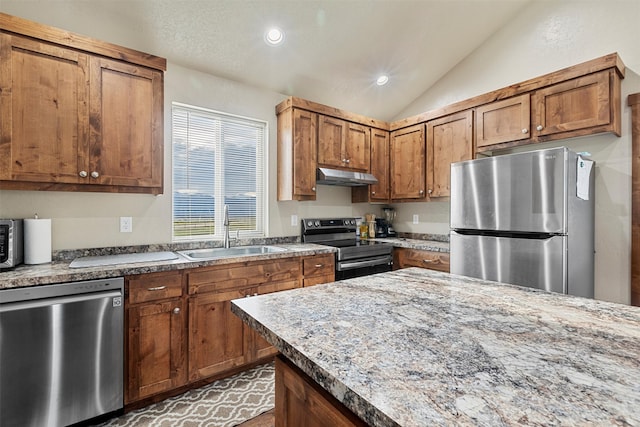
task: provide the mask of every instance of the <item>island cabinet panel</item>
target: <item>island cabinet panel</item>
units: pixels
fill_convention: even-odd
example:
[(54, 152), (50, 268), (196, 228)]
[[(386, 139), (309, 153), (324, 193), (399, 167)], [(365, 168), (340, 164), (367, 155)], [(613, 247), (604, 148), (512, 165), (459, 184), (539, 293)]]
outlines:
[(364, 171), (369, 171), (370, 163), (370, 131), (369, 127), (364, 126), (328, 116), (320, 115), (318, 122), (318, 165), (323, 166)]
[[(0, 111), (2, 118), (0, 125), (0, 189), (123, 192), (157, 194), (163, 192), (163, 160), (164, 128), (163, 71), (166, 66), (166, 60), (20, 19), (0, 13)], [(151, 63), (151, 68), (139, 63)], [(16, 34), (23, 31), (29, 35)]]
[(406, 128), (391, 132), (390, 153), (391, 167), (390, 165), (391, 185), (391, 199), (395, 201), (409, 200), (422, 201), (426, 200), (426, 152), (425, 129), (424, 123)]
[(278, 201), (293, 200), (315, 200), (316, 196), (317, 143), (317, 132), (318, 114), (300, 109), (288, 108), (277, 115), (277, 155), (278, 159), (277, 172), (278, 178), (277, 197)]
[(329, 283), (335, 281), (335, 258), (334, 254), (326, 254), (322, 255), (319, 255), (303, 258), (303, 273), (304, 277), (303, 282), (303, 286), (306, 287), (312, 286), (323, 283)]
[(393, 270), (412, 267), (417, 267), (446, 272), (450, 272), (450, 257), (448, 253), (433, 251), (405, 248), (394, 248), (393, 255)]
[(473, 112), (469, 110), (464, 112), (450, 115), (443, 118), (427, 122), (427, 192), (430, 199), (450, 196), (450, 163), (473, 159)]
[(0, 114), (2, 118), (0, 125), (0, 180), (16, 182), (77, 183), (81, 181), (79, 172), (88, 168), (88, 159), (83, 154), (87, 149), (89, 130), (89, 112), (88, 55), (56, 45), (14, 35), (0, 33)]
[(478, 107), (475, 111), (475, 123), (476, 147), (480, 148), (497, 144), (515, 141), (528, 142), (531, 136), (530, 124), (531, 120), (531, 108), (530, 94), (527, 94), (495, 102)]
[(298, 368), (284, 358), (276, 357), (275, 388), (275, 427), (324, 427), (329, 426), (338, 427), (368, 426), (365, 422), (360, 419), (335, 398), (324, 390)]
[(91, 125), (89, 177), (92, 183), (109, 185), (157, 188), (162, 189), (163, 167), (163, 73), (143, 67), (103, 58), (95, 58), (91, 59), (91, 79), (90, 121)]
[(357, 186), (352, 188), (352, 203), (367, 202), (390, 202), (390, 136), (389, 131), (373, 128), (371, 128), (371, 136), (370, 173), (378, 180), (377, 184), (366, 186)]

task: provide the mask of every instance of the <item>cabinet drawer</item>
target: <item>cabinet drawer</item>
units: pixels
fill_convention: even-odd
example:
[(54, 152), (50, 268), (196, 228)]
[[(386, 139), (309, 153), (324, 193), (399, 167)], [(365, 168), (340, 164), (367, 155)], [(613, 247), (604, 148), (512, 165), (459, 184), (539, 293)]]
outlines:
[(251, 287), (259, 284), (292, 280), (300, 280), (302, 275), (300, 258), (293, 259), (277, 259), (265, 261), (252, 261), (218, 266), (210, 268), (205, 267), (188, 273), (188, 286), (189, 294), (193, 294)]
[(423, 250), (400, 248), (396, 248), (394, 251), (394, 263), (397, 268), (420, 267), (445, 272), (449, 272), (450, 264), (450, 258), (448, 253)]
[(303, 286), (306, 287), (312, 286), (325, 283), (330, 283), (335, 281), (335, 275), (333, 271), (332, 273), (320, 276), (315, 276), (303, 279)]
[(127, 283), (129, 295), (129, 303), (132, 304), (169, 298), (179, 297), (183, 295), (182, 278), (182, 272), (176, 271), (174, 272), (167, 272), (144, 274), (127, 277)]
[(335, 258), (333, 254), (328, 254), (326, 255), (322, 255), (306, 258), (303, 261), (303, 272), (305, 277), (312, 276), (333, 274), (335, 271)]

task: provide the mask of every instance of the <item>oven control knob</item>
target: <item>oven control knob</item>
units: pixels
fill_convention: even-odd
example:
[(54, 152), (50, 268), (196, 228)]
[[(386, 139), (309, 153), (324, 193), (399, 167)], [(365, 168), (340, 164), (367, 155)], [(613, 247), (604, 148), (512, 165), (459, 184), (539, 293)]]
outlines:
[(307, 220), (307, 225), (308, 227), (312, 227), (313, 225), (313, 221), (309, 220), (308, 222)]
[(319, 221), (315, 221), (314, 225), (317, 227), (321, 226), (320, 225), (320, 222)]

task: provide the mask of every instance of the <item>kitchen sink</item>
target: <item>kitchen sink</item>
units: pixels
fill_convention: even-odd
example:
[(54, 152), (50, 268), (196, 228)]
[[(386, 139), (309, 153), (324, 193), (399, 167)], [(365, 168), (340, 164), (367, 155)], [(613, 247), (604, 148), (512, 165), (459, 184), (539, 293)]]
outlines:
[(266, 245), (259, 245), (255, 246), (242, 246), (227, 248), (212, 248), (178, 251), (179, 254), (190, 260), (195, 261), (214, 259), (245, 256), (265, 254), (278, 253), (286, 251), (286, 249), (281, 247)]

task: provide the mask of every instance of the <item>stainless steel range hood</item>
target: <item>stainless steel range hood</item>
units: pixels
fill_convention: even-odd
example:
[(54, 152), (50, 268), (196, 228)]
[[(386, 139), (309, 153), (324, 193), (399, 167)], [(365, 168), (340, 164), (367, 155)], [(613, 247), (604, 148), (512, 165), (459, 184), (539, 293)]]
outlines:
[(378, 181), (372, 174), (366, 173), (340, 170), (325, 168), (317, 168), (316, 184), (344, 186), (362, 186), (372, 184), (377, 184)]

